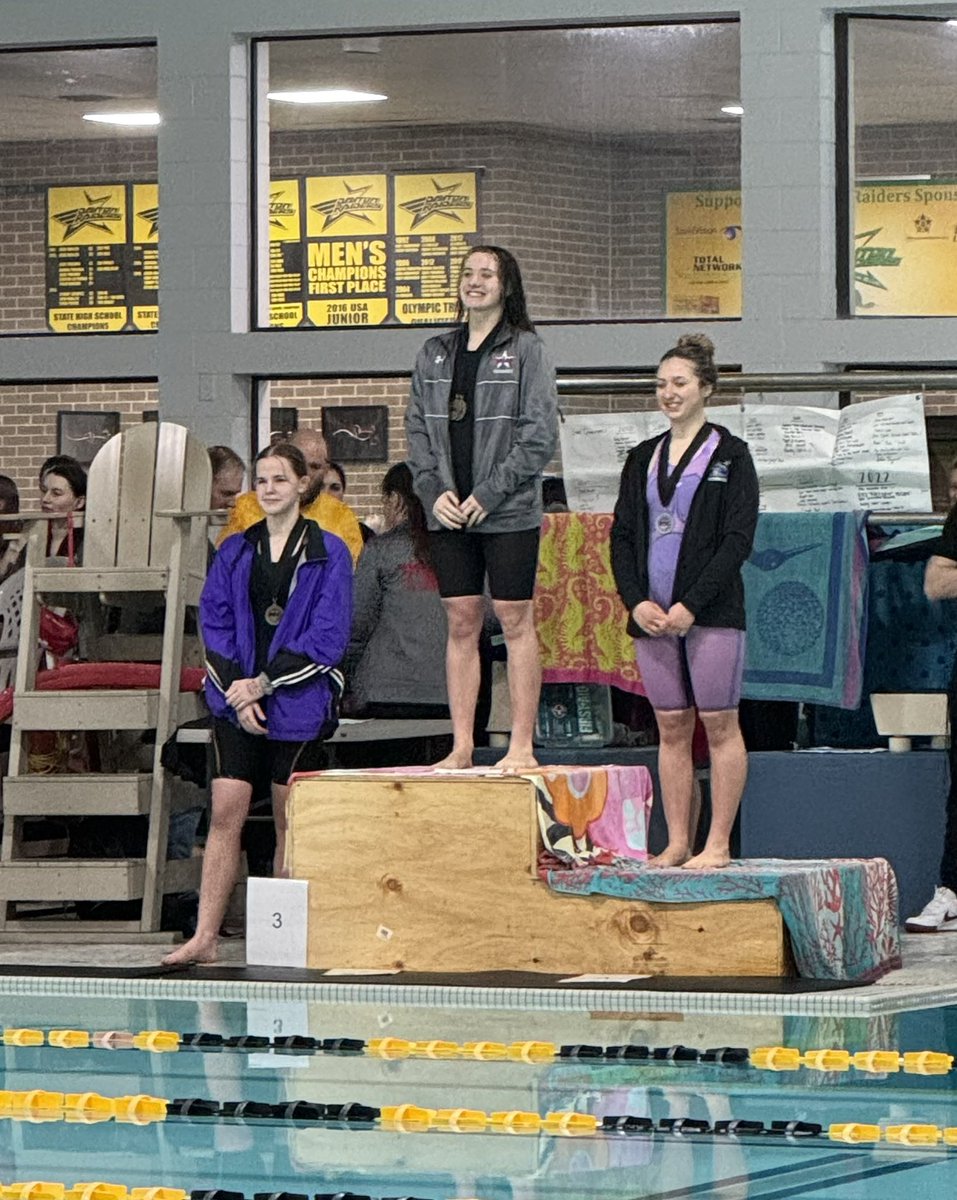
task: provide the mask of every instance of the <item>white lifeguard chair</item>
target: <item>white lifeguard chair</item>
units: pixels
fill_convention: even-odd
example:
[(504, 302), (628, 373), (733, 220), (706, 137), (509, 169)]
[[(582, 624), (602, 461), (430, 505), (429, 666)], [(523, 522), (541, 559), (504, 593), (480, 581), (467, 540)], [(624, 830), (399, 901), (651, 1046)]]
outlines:
[[(27, 549), (8, 776), (3, 781), (4, 830), (0, 852), (0, 938), (7, 941), (40, 939), (101, 940), (105, 934), (158, 932), (163, 893), (191, 890), (198, 882), (199, 859), (167, 860), (167, 837), (174, 783), (162, 766), (160, 753), (179, 723), (202, 714), (200, 697), (179, 691), (186, 606), (197, 604), (205, 575), (211, 470), (206, 448), (181, 425), (145, 423), (113, 437), (98, 453), (89, 470), (82, 566), (47, 565), (45, 558), (46, 519), (22, 513)], [(158, 688), (41, 691), (36, 688), (40, 610), (43, 604), (58, 604), (85, 611), (84, 624), (102, 631), (89, 642), (100, 650), (97, 658), (120, 659), (97, 617), (104, 607), (134, 593), (149, 598), (155, 610), (164, 607)], [(122, 731), (154, 731), (151, 770), (49, 774), (29, 774), (28, 739), (33, 731)], [(113, 859), (33, 858), (23, 854), (23, 826), (30, 819), (69, 816), (147, 817), (146, 857)], [(31, 918), (18, 909), (19, 904), (143, 900), (140, 920), (87, 921)]]

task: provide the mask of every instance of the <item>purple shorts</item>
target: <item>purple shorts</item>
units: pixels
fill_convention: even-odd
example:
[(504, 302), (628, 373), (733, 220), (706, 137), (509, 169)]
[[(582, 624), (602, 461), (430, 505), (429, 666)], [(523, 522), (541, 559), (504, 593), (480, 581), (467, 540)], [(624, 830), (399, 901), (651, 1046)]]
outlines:
[(636, 657), (642, 681), (652, 708), (663, 711), (683, 710), (694, 707), (706, 712), (736, 709), (739, 703), (745, 656), (745, 634), (743, 630), (692, 625), (685, 637), (665, 636), (636, 639)]

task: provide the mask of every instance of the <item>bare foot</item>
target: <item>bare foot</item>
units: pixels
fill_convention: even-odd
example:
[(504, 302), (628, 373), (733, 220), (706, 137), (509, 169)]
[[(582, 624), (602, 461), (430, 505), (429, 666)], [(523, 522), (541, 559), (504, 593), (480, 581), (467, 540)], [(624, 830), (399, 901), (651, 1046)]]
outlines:
[(710, 850), (706, 847), (702, 852), (683, 863), (684, 870), (720, 869), (728, 867), (731, 861), (730, 852), (723, 850)]
[(646, 861), (646, 867), (655, 868), (671, 868), (680, 867), (686, 864), (690, 857), (690, 851), (686, 848), (668, 846), (663, 852)]
[(211, 963), (216, 961), (218, 938), (205, 938), (197, 934), (188, 941), (167, 955), (161, 960), (163, 965), (189, 965), (195, 963)]
[(473, 766), (472, 759), (472, 750), (457, 750), (453, 749), (448, 756), (431, 766), (433, 770), (460, 770), (469, 769)]
[(510, 748), (504, 757), (498, 761), (495, 768), (507, 774), (515, 774), (538, 769), (539, 764), (533, 753), (528, 750), (514, 750)]

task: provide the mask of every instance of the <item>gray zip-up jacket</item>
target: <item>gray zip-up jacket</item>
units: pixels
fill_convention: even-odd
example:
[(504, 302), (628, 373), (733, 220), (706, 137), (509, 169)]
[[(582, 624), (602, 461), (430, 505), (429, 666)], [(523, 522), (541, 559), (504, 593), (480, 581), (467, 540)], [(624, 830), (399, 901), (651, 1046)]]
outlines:
[[(474, 529), (480, 533), (514, 532), (538, 527), (541, 522), (541, 474), (555, 451), (557, 440), (557, 396), (554, 370), (541, 339), (534, 333), (516, 330), (506, 324), (481, 357), (476, 379), (473, 455), (473, 494), (489, 516)], [(409, 466), (413, 473), (415, 489), (424, 506), (430, 530), (443, 529), (431, 511), (436, 500), (444, 491), (456, 491), (452, 467), (448, 427), (449, 403), (453, 377), (453, 357), (459, 333), (457, 328), (427, 340), (416, 361), (406, 415)]]

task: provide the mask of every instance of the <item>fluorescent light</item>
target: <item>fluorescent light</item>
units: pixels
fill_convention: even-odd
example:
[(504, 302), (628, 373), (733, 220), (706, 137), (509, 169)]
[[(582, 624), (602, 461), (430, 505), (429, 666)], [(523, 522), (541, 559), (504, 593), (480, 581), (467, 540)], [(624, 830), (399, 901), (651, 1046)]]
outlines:
[(111, 124), (123, 126), (157, 126), (160, 122), (160, 114), (156, 112), (119, 112), (117, 113), (93, 113), (83, 114), (83, 120), (98, 123)]
[(271, 100), (296, 104), (346, 104), (376, 102), (387, 100), (387, 95), (348, 89), (339, 89), (330, 88), (312, 90), (271, 92), (267, 93), (267, 98)]
[(957, 19), (948, 19), (945, 23), (950, 26), (957, 26)]
[(738, 116), (742, 116), (744, 113), (744, 108), (739, 104), (729, 104), (721, 106), (721, 112), (729, 115)]

